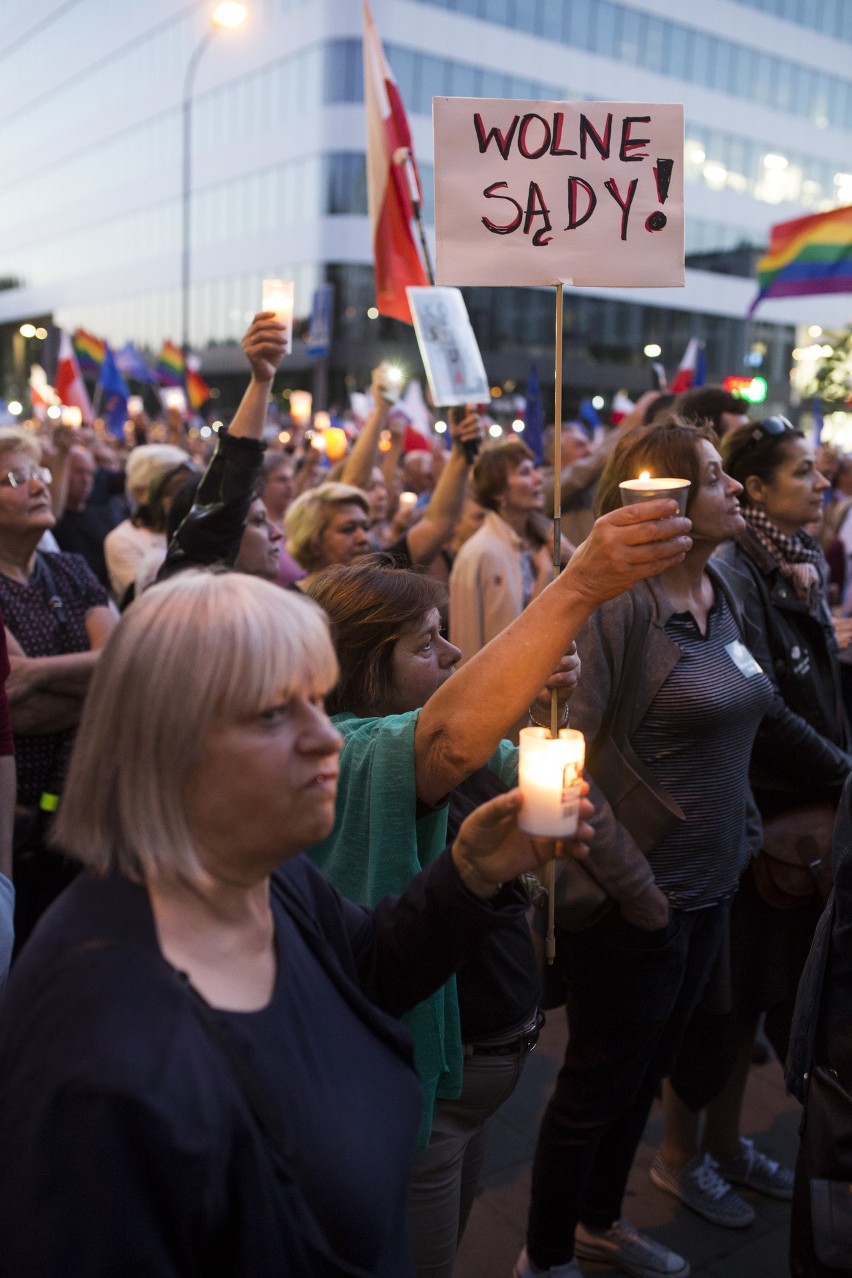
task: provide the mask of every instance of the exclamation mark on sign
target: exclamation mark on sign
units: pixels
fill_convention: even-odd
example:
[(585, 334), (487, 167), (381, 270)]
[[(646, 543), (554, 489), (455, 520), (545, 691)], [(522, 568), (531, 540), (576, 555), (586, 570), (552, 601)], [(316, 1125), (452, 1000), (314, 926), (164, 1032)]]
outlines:
[[(664, 204), (668, 196), (673, 167), (673, 159), (658, 159), (653, 169), (659, 203)], [(661, 230), (667, 225), (667, 216), (660, 210), (656, 210), (647, 217), (644, 227), (649, 231), (653, 232)]]

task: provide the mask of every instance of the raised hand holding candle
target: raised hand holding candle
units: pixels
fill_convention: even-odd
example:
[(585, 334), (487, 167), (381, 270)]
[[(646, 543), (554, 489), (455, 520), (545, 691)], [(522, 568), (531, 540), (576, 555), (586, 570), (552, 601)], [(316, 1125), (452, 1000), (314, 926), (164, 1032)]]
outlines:
[(276, 319), (286, 328), (286, 353), (290, 353), (292, 349), (292, 335), (294, 304), (294, 282), (280, 279), (267, 279), (262, 282), (262, 311), (275, 311)]
[(678, 503), (681, 515), (685, 515), (690, 481), (671, 477), (654, 478), (644, 471), (638, 478), (619, 482), (622, 504), (625, 506), (663, 497), (673, 497)]
[(519, 828), (529, 834), (559, 839), (573, 837), (577, 829), (583, 767), (585, 758), (585, 741), (582, 733), (573, 729), (562, 729), (554, 739), (546, 728), (529, 727), (520, 730), (519, 784), (523, 797), (523, 804), (518, 821)]

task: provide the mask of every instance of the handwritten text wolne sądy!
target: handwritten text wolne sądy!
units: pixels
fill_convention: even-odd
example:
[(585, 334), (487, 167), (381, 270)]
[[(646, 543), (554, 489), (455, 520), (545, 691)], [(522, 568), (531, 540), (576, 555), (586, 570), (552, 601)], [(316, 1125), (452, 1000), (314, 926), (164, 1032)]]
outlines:
[[(564, 112), (555, 110), (550, 121), (538, 113), (515, 114), (507, 128), (502, 130), (494, 124), (487, 131), (480, 112), (474, 113), (473, 122), (480, 154), (486, 154), (491, 147), (493, 155), (507, 162), (513, 150), (522, 157), (534, 161), (547, 154), (557, 157), (592, 158), (595, 151), (603, 162), (609, 159), (612, 151), (614, 114), (610, 111), (600, 132), (585, 114), (579, 113), (575, 147), (566, 145)], [(533, 246), (545, 246), (553, 240), (552, 206), (548, 204), (538, 180), (530, 179), (524, 203), (508, 192), (508, 182), (499, 180), (490, 183), (482, 192), (486, 199), (504, 202), (512, 208), (501, 208), (506, 220), (500, 221), (482, 216), (482, 223), (491, 233), (508, 236), (521, 229), (524, 235), (531, 235)], [(588, 221), (593, 215), (598, 203), (597, 191), (585, 177), (569, 173), (566, 177), (566, 231), (574, 230)], [(651, 116), (623, 116), (616, 130), (618, 162), (642, 163), (650, 158), (647, 148), (652, 139), (633, 135), (634, 128), (651, 123)], [(622, 183), (623, 191), (613, 176), (602, 181), (602, 187), (621, 209), (621, 240), (627, 240), (631, 209), (639, 182), (637, 177)], [(652, 166), (659, 204), (664, 204), (668, 195), (674, 162), (672, 158), (657, 158)], [(652, 212), (644, 221), (644, 230), (654, 233), (663, 230), (667, 223), (666, 214), (660, 209)]]

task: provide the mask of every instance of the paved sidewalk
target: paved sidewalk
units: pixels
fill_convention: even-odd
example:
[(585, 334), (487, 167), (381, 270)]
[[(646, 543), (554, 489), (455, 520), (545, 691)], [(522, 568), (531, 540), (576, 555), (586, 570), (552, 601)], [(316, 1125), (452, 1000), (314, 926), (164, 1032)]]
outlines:
[[(455, 1278), (508, 1278), (524, 1239), (530, 1170), (539, 1119), (561, 1061), (566, 1032), (563, 1011), (551, 1011), (537, 1049), (532, 1053), (517, 1091), (492, 1122), (491, 1141), (480, 1194), (476, 1201), (456, 1265)], [(655, 1106), (632, 1171), (625, 1203), (625, 1215), (691, 1261), (693, 1278), (786, 1278), (789, 1205), (743, 1192), (757, 1210), (757, 1220), (749, 1229), (731, 1230), (712, 1226), (649, 1183), (648, 1171), (660, 1137), (660, 1107)], [(745, 1135), (756, 1137), (761, 1150), (792, 1167), (797, 1147), (798, 1104), (785, 1093), (780, 1066), (776, 1061), (752, 1068), (745, 1106)], [(583, 1274), (605, 1276), (617, 1271), (589, 1262), (582, 1262)]]

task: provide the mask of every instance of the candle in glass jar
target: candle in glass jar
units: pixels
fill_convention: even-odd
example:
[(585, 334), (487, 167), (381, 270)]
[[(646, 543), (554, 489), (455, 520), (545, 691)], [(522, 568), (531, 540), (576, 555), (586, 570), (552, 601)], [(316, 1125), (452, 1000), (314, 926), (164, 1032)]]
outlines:
[(546, 728), (530, 727), (520, 731), (519, 784), (523, 797), (523, 804), (518, 820), (519, 828), (530, 834), (555, 838), (570, 838), (576, 833), (585, 753), (585, 742), (582, 732), (563, 728), (554, 739)]
[(267, 279), (262, 282), (262, 310), (275, 312), (276, 318), (286, 328), (286, 354), (292, 350), (292, 333), (294, 306), (294, 282), (280, 279)]
[(638, 478), (622, 481), (619, 485), (621, 495), (622, 505), (628, 505), (663, 497), (672, 497), (678, 502), (681, 515), (685, 513), (690, 481), (682, 479), (666, 477), (658, 478), (651, 477), (647, 472), (643, 472)]

